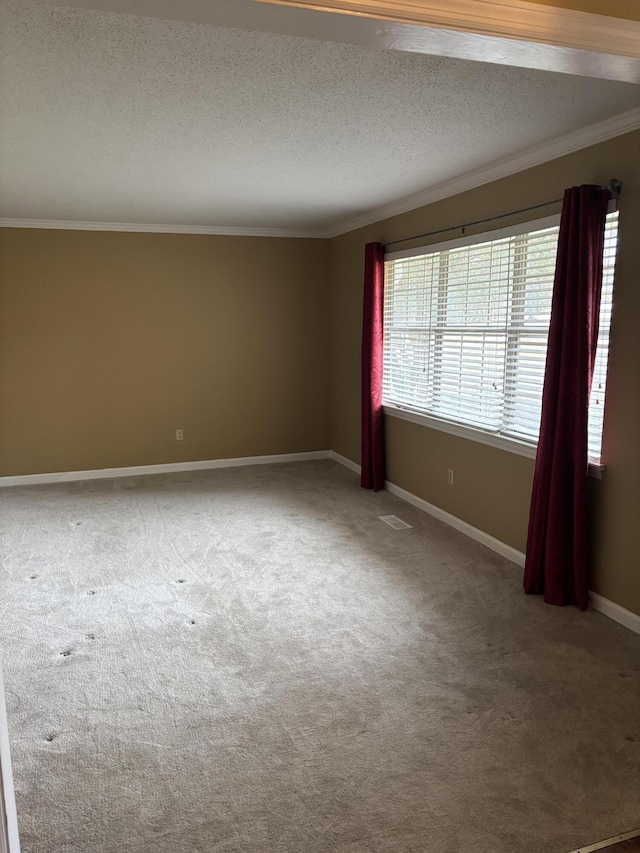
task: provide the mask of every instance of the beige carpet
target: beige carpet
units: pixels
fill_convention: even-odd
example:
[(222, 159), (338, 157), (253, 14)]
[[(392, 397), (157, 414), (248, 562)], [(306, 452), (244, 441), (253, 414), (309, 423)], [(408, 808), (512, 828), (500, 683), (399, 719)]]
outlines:
[[(596, 613), (554, 608), (521, 594), (521, 569), (391, 496), (360, 491), (355, 476), (330, 461), (0, 490), (2, 591), (0, 628), (23, 853), (505, 853), (561, 853), (640, 825), (640, 637)], [(397, 532), (377, 519), (393, 512), (415, 527)]]

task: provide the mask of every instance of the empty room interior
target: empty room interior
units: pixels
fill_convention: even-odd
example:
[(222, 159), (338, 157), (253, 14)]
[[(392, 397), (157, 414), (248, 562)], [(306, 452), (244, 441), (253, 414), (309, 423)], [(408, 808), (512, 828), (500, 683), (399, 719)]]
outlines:
[(0, 853), (621, 853), (640, 849), (640, 4), (633, 0), (327, 0), (323, 2), (252, 0), (0, 0)]

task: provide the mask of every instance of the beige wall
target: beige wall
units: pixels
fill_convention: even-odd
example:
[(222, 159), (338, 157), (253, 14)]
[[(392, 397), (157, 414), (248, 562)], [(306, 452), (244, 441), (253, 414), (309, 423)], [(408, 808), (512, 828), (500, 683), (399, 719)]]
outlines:
[(531, 2), (543, 5), (604, 15), (640, 21), (640, 3), (636, 0), (528, 0)]
[[(417, 210), (376, 223), (332, 240), (332, 448), (352, 460), (359, 461), (360, 400), (359, 395), (363, 259), (365, 242), (376, 240), (384, 242), (495, 215), (560, 197), (566, 186), (584, 183), (602, 183), (615, 176), (625, 183), (620, 204), (620, 231), (603, 455), (607, 466), (603, 482), (592, 482), (593, 550), (593, 590), (640, 614), (640, 239), (640, 132), (636, 132)], [(525, 549), (533, 460), (393, 418), (386, 417), (388, 478), (393, 482), (518, 549)], [(502, 220), (504, 226), (531, 218), (530, 213)], [(455, 470), (455, 486), (447, 485), (447, 467)], [(553, 207), (535, 215), (554, 213)]]
[[(320, 240), (12, 229), (0, 228), (0, 475), (22, 474), (315, 450), (329, 448), (327, 243)], [(185, 441), (175, 442), (175, 429), (185, 430)]]

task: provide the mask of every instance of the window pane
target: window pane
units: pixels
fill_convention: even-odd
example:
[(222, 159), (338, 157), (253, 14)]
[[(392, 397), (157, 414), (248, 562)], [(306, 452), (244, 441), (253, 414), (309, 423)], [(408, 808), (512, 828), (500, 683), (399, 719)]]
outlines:
[(464, 331), (444, 331), (439, 345), (440, 367), (434, 381), (434, 397), (433, 410), (445, 418), (479, 426), (498, 431), (501, 423), (502, 411), (505, 335), (486, 332)]
[[(559, 227), (555, 226), (469, 246), (455, 246), (425, 255), (386, 261), (383, 401), (536, 444), (539, 433), (542, 396)], [(618, 216), (616, 212), (607, 217), (604, 272), (597, 357), (589, 416), (589, 452), (591, 459), (599, 460), (602, 433)]]
[(385, 379), (384, 396), (386, 401), (421, 409), (431, 404), (432, 396), (432, 358), (431, 335), (429, 331), (402, 331), (390, 330), (385, 334), (384, 357), (384, 369)]
[(588, 437), (589, 457), (595, 461), (601, 461), (602, 439), (609, 346), (609, 335), (613, 302), (613, 288), (618, 230), (618, 212), (608, 214), (605, 235), (602, 293), (601, 298), (599, 334), (589, 410)]
[(511, 257), (511, 248), (509, 239), (474, 247), (455, 249), (449, 252), (446, 294), (446, 324), (455, 326), (474, 325), (490, 326), (495, 325), (505, 327), (507, 318)]

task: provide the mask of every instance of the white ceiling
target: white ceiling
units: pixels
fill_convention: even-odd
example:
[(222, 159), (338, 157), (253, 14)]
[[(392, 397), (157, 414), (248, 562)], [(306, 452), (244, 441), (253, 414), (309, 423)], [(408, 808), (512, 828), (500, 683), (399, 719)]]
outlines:
[(265, 32), (224, 28), (206, 24), (45, 5), (21, 0), (0, 0), (0, 111), (0, 217), (12, 218), (290, 229), (320, 232), (379, 207), (640, 105), (640, 86), (435, 56), (376, 49)]

